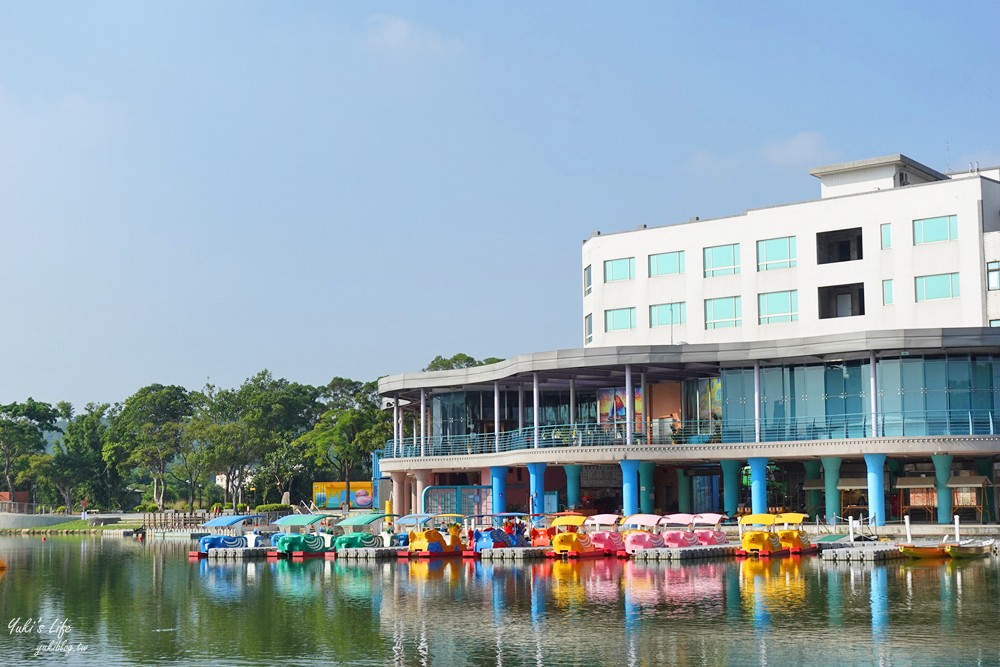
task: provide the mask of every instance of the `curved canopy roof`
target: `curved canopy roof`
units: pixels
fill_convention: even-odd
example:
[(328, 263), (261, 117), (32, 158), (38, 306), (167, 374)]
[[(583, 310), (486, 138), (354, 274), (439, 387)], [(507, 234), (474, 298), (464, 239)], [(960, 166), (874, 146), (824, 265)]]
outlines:
[(668, 514), (663, 516), (663, 524), (678, 525), (691, 525), (694, 521), (694, 515), (687, 513), (675, 513), (673, 514)]
[(661, 515), (649, 514), (634, 514), (626, 517), (621, 521), (621, 526), (630, 526), (653, 527), (659, 524), (663, 517)]
[(585, 523), (589, 517), (578, 514), (574, 514), (572, 515), (563, 515), (555, 517), (550, 523), (550, 527), (570, 526), (574, 526), (578, 527)]
[(716, 513), (704, 513), (693, 516), (693, 523), (696, 525), (717, 525), (729, 517), (725, 515)]
[(279, 526), (305, 526), (312, 525), (326, 519), (332, 518), (332, 515), (318, 514), (309, 514), (305, 515), (299, 514), (292, 514), (281, 517), (273, 523)]
[(769, 514), (748, 514), (740, 517), (739, 522), (740, 525), (757, 525), (770, 526), (774, 525), (776, 519), (775, 515)]
[(585, 523), (597, 526), (612, 526), (617, 525), (622, 516), (618, 514), (597, 514), (588, 517)]
[(361, 514), (349, 517), (335, 524), (340, 527), (365, 526), (387, 518), (395, 517), (401, 515), (380, 513), (372, 513), (368, 514)]
[(260, 519), (265, 518), (264, 515), (257, 514), (255, 515), (237, 515), (217, 517), (202, 524), (203, 527), (230, 527), (250, 519)]

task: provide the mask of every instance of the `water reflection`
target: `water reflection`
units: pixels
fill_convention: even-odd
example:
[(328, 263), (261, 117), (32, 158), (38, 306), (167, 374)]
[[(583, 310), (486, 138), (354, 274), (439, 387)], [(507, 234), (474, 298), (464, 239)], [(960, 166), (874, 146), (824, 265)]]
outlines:
[[(1000, 639), (992, 632), (1000, 579), (995, 559), (962, 562), (826, 563), (814, 557), (684, 563), (602, 560), (495, 563), (449, 559), (395, 562), (325, 561), (186, 562), (186, 544), (72, 538), (45, 543), (18, 539), (0, 540), (0, 556), (10, 567), (0, 584), (0, 606), (6, 619), (43, 615), (66, 617), (73, 625), (73, 639), (100, 649), (74, 657), (73, 665), (144, 664), (161, 661), (221, 665), (320, 664), (465, 665), (693, 664), (776, 665), (803, 664), (966, 664), (1000, 661)], [(5, 664), (33, 664), (34, 639), (10, 635), (5, 643)]]

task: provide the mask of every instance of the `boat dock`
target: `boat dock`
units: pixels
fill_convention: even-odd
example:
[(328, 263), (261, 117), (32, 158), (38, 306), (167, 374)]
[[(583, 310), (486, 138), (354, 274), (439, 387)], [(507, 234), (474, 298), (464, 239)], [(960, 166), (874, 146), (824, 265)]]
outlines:
[(896, 543), (884, 542), (826, 542), (819, 545), (821, 549), (821, 556), (824, 561), (865, 561), (872, 562), (896, 559), (905, 557), (900, 551)]
[(484, 549), (480, 552), (480, 560), (497, 561), (509, 561), (540, 560), (545, 558), (545, 552), (552, 550), (548, 547), (506, 547), (508, 548)]
[(407, 550), (407, 547), (362, 547), (360, 548), (342, 548), (337, 553), (337, 557), (343, 559), (372, 560), (385, 560), (398, 558), (399, 552)]
[(632, 559), (637, 561), (664, 560), (672, 561), (726, 557), (735, 557), (738, 544), (727, 544), (725, 545), (704, 545), (679, 548), (659, 548), (638, 550), (631, 555)]

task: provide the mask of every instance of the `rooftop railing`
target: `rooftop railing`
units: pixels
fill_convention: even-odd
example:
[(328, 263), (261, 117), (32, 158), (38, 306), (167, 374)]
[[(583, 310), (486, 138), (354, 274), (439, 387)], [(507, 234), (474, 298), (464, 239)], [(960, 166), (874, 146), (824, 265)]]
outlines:
[[(760, 420), (760, 442), (840, 440), (871, 437), (995, 435), (1000, 427), (1000, 412), (991, 410), (949, 410), (880, 413), (874, 428), (870, 414), (860, 413), (838, 415), (783, 418), (765, 417)], [(379, 454), (381, 458), (409, 458), (425, 456), (454, 456), (508, 452), (538, 448), (568, 447), (620, 446), (626, 444), (626, 424), (565, 424), (540, 426), (536, 444), (534, 426), (498, 433), (428, 436), (422, 444), (420, 436), (388, 441)], [(753, 420), (686, 420), (670, 425), (668, 420), (659, 420), (646, 432), (638, 423), (631, 438), (634, 445), (756, 444), (757, 423)]]

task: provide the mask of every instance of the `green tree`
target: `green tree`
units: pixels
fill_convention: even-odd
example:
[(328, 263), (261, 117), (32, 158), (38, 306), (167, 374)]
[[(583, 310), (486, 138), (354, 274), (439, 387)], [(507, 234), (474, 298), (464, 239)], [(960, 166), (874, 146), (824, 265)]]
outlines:
[(489, 357), (482, 360), (478, 360), (464, 353), (458, 353), (449, 358), (445, 358), (439, 355), (434, 358), (422, 371), (431, 371), (450, 370), (475, 367), (499, 362), (504, 359), (493, 357)]
[(206, 481), (206, 477), (213, 461), (211, 449), (217, 425), (204, 417), (208, 401), (205, 395), (197, 394), (197, 406), (195, 416), (183, 425), (175, 462), (170, 474), (179, 482), (183, 484), (188, 497), (188, 511), (193, 511), (197, 487)]
[[(184, 388), (176, 385), (166, 386), (154, 384), (141, 389), (126, 400), (121, 410), (113, 418), (109, 427), (109, 438), (104, 448), (105, 457), (137, 467), (149, 473), (153, 483), (152, 493), (154, 502), (162, 509), (167, 467), (180, 449), (184, 422), (191, 414), (193, 410), (191, 394)], [(121, 453), (128, 453), (124, 459)]]
[(44, 433), (59, 430), (55, 423), (59, 415), (51, 405), (28, 398), (24, 403), (13, 403), (0, 406), (0, 463), (12, 500), (15, 492), (15, 479), (18, 469), (26, 464), (26, 456), (44, 451), (45, 445)]
[[(63, 435), (54, 452), (54, 464), (57, 469), (65, 469), (67, 476), (66, 484), (73, 484), (78, 487), (86, 498), (96, 503), (99, 507), (110, 508), (116, 505), (117, 489), (109, 488), (108, 469), (102, 457), (103, 437), (107, 427), (105, 416), (109, 405), (89, 403), (85, 406), (85, 412), (74, 417), (72, 407), (67, 403), (61, 403), (57, 406), (64, 418), (69, 419)], [(60, 491), (65, 496), (65, 492), (61, 487)], [(72, 503), (66, 502), (68, 508)]]

